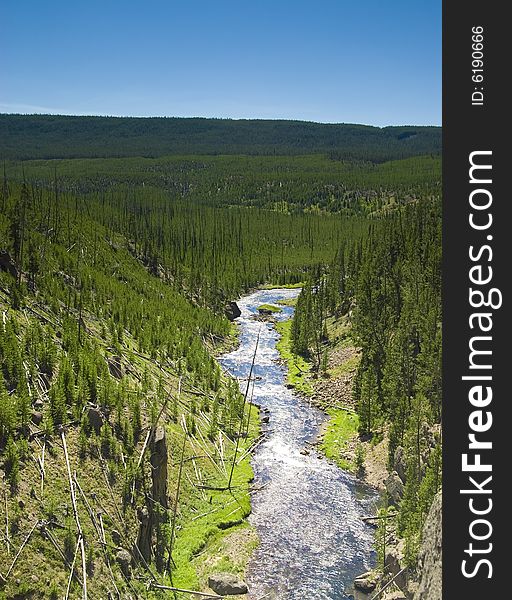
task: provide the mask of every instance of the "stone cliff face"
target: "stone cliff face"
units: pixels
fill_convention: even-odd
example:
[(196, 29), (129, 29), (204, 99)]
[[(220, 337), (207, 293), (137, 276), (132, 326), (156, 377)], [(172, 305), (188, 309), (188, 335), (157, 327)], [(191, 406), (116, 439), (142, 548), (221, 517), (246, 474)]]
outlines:
[[(404, 540), (395, 540), (395, 544), (390, 546), (386, 554), (386, 567), (387, 577), (379, 581), (376, 571), (366, 573), (357, 578), (354, 582), (356, 600), (368, 600), (374, 596), (382, 600), (442, 600), (442, 495), (440, 491), (435, 497), (424, 525), (417, 566), (413, 572), (404, 568)], [(388, 588), (390, 576), (395, 585)]]
[(413, 596), (413, 600), (442, 600), (442, 495), (440, 491), (434, 499), (425, 523), (419, 557), (419, 561), (417, 569), (418, 579), (417, 587)]

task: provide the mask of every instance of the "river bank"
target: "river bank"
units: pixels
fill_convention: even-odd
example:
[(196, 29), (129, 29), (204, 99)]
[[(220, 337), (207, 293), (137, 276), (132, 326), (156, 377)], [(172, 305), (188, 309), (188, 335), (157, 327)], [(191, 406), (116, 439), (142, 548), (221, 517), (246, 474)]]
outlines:
[[(375, 492), (351, 474), (338, 468), (334, 462), (326, 460), (314, 443), (326, 418), (324, 413), (291, 389), (287, 381), (287, 371), (279, 356), (276, 346), (280, 337), (273, 324), (289, 320), (293, 313), (293, 300), (300, 290), (280, 289), (255, 291), (237, 301), (242, 315), (236, 320), (240, 330), (240, 347), (219, 359), (223, 367), (245, 384), (249, 373), (257, 339), (258, 349), (253, 370), (254, 380), (249, 395), (265, 415), (261, 426), (265, 436), (253, 455), (251, 463), (255, 474), (254, 491), (251, 496), (252, 510), (249, 521), (258, 533), (260, 543), (249, 561), (247, 572), (250, 598), (268, 597), (278, 600), (297, 600), (307, 598), (323, 600), (348, 600), (353, 595), (352, 582), (358, 574), (372, 567), (375, 559), (373, 548), (373, 529), (362, 520), (360, 516), (374, 513), (377, 497)], [(279, 306), (283, 310), (269, 314), (272, 322), (262, 321), (257, 307), (268, 304)]]
[[(359, 422), (352, 394), (355, 376), (360, 359), (360, 352), (352, 339), (350, 325), (347, 319), (335, 320), (329, 317), (327, 324), (328, 339), (320, 373), (315, 372), (313, 363), (293, 353), (291, 335), (292, 321), (277, 324), (282, 337), (276, 345), (280, 351), (280, 360), (289, 367), (288, 385), (303, 395), (306, 400), (329, 416), (321, 425), (314, 446), (340, 467), (354, 473), (363, 481), (381, 493), (387, 492), (392, 503), (399, 504), (403, 490), (403, 482), (396, 472), (390, 473), (388, 469), (388, 434), (385, 428), (375, 433), (372, 439), (363, 438), (358, 434)], [(382, 559), (385, 566), (359, 573), (354, 582), (354, 599), (367, 600), (378, 592), (380, 600), (429, 600), (440, 595), (441, 516), (439, 495), (431, 508), (422, 537), (417, 568), (406, 566), (404, 541), (397, 536), (394, 526), (388, 528), (386, 545)], [(379, 521), (373, 519), (375, 529)]]
[(387, 467), (387, 432), (383, 431), (372, 439), (360, 439), (358, 431), (359, 421), (356, 413), (352, 395), (353, 380), (360, 360), (360, 352), (352, 340), (348, 323), (336, 323), (332, 318), (327, 320), (327, 329), (331, 343), (327, 349), (323, 373), (319, 375), (313, 371), (313, 364), (303, 357), (293, 353), (291, 338), (291, 320), (276, 323), (276, 327), (281, 336), (277, 344), (281, 360), (288, 370), (287, 383), (310, 402), (325, 413), (329, 417), (322, 424), (314, 445), (330, 460), (334, 461), (339, 467), (356, 474), (363, 481), (381, 492), (385, 490), (385, 482), (389, 474)]

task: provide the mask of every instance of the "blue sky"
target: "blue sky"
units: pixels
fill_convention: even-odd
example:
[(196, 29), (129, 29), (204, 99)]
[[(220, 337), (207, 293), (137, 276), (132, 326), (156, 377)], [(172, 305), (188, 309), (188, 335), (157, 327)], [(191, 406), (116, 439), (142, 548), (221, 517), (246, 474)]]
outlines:
[(0, 112), (158, 116), (194, 116), (244, 118), (286, 118), (327, 122), (363, 123), (381, 126), (393, 124), (441, 124), (441, 0), (309, 0), (237, 0), (123, 0), (4, 0), (0, 14), (3, 25), (0, 40)]

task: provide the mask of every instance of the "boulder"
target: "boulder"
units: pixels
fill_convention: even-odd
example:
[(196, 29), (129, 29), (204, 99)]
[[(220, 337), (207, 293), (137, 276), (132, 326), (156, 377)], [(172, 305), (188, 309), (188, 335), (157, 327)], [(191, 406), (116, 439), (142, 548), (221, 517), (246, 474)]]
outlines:
[(43, 413), (39, 411), (33, 411), (31, 416), (31, 420), (34, 425), (40, 425), (43, 419)]
[(405, 571), (401, 573), (403, 567), (401, 561), (403, 557), (402, 555), (401, 548), (392, 547), (386, 552), (385, 561), (385, 566), (387, 571), (394, 576), (398, 576), (394, 581), (397, 586), (403, 591), (407, 588), (407, 575)]
[(17, 269), (15, 264), (10, 255), (5, 251), (0, 251), (0, 270), (8, 273), (14, 277), (17, 277)]
[(214, 592), (222, 596), (229, 595), (245, 594), (248, 593), (248, 588), (245, 582), (238, 579), (236, 575), (229, 573), (219, 573), (211, 575), (208, 579), (208, 585)]
[(388, 477), (385, 482), (385, 487), (388, 494), (394, 505), (398, 505), (403, 497), (404, 491), (404, 487), (401, 479), (396, 471), (393, 471)]
[(231, 321), (232, 321), (241, 316), (241, 312), (236, 302), (232, 301), (226, 305), (225, 310), (225, 314), (227, 318)]
[(370, 593), (376, 588), (377, 582), (376, 573), (369, 571), (358, 576), (354, 581), (354, 587), (359, 590), (366, 594)]
[(121, 549), (115, 554), (115, 559), (125, 577), (129, 577), (130, 573), (131, 565), (131, 556), (129, 552), (125, 549)]
[(99, 408), (90, 406), (87, 411), (87, 416), (91, 427), (95, 432), (99, 436), (100, 430), (104, 423), (104, 416)]
[(121, 535), (118, 530), (114, 529), (111, 532), (111, 536), (113, 544), (117, 546), (119, 546), (121, 542)]
[(402, 446), (398, 446), (395, 451), (394, 458), (394, 468), (404, 485), (406, 481), (406, 470), (407, 470), (404, 450)]

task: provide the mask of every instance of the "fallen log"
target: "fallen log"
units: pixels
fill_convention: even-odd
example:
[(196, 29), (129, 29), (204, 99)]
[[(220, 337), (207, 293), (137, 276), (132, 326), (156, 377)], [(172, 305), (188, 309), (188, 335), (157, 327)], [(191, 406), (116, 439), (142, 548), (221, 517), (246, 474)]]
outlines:
[(5, 576), (3, 577), (6, 582), (15, 565), (24, 548), (30, 539), (35, 529), (39, 523), (39, 521), (36, 521), (25, 538), (14, 558)]
[(221, 600), (225, 597), (210, 593), (197, 591), (168, 586), (162, 585), (160, 584), (150, 583), (151, 587), (158, 589), (171, 591), (191, 594), (198, 595), (204, 597), (211, 598), (215, 598)]
[(375, 600), (382, 595), (385, 590), (402, 574), (406, 571), (406, 567), (402, 569), (395, 575), (394, 575), (392, 579), (387, 583), (375, 594), (369, 599), (371, 600)]

